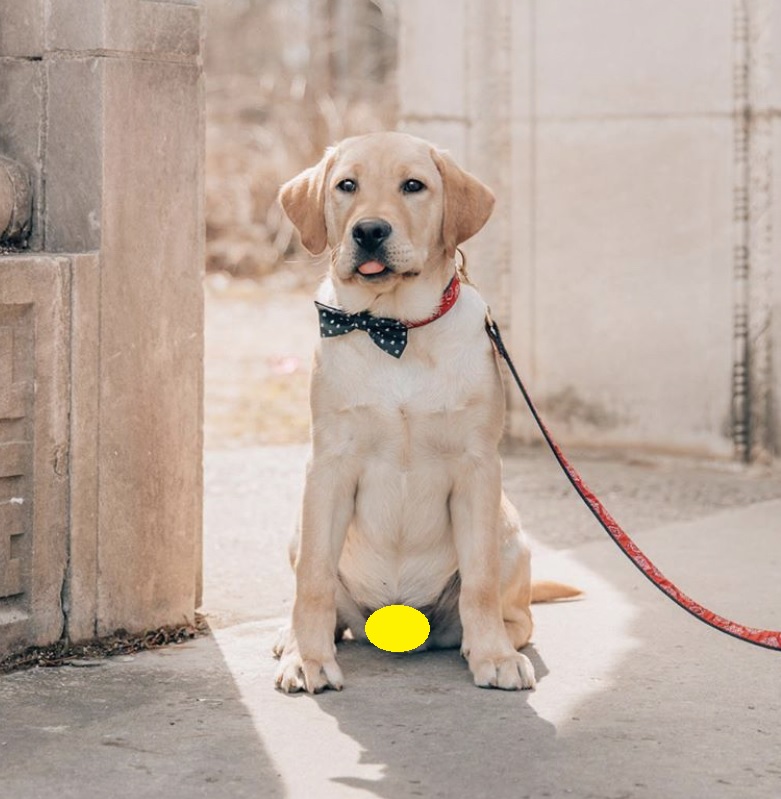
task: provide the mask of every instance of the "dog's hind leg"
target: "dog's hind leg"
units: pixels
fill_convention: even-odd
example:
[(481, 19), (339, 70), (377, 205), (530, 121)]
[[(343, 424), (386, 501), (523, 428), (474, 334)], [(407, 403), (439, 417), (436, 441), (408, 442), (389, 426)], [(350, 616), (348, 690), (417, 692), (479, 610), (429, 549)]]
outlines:
[(503, 618), (507, 634), (514, 648), (518, 651), (529, 642), (533, 629), (533, 624), (530, 606), (532, 602), (531, 554), (525, 538), (517, 511), (507, 498), (503, 495), (501, 524), (503, 528), (501, 601)]
[(365, 631), (366, 617), (363, 612), (352, 598), (340, 580), (337, 585), (336, 594), (337, 620), (336, 641), (342, 640), (345, 631), (349, 629), (354, 640), (368, 641)]
[(532, 599), (532, 588), (530, 576), (530, 559), (528, 550), (518, 556), (515, 572), (509, 582), (503, 587), (502, 596), (502, 612), (506, 631), (514, 648), (518, 650), (525, 646), (530, 640), (533, 629), (533, 621), (530, 607)]

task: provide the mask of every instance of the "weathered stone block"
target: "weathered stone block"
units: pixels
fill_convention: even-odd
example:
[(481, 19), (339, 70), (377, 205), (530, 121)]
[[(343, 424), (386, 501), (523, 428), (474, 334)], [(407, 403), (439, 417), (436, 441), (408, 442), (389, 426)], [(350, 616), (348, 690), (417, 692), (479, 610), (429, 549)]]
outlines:
[(68, 507), (68, 414), (70, 319), (69, 297), (70, 285), (69, 265), (66, 260), (41, 256), (1, 257), (0, 264), (0, 652), (25, 644), (47, 643), (58, 639), (65, 626), (61, 597), (67, 563)]
[(114, 53), (130, 53), (195, 59), (200, 53), (200, 11), (195, 3), (175, 3), (145, 0), (58, 0), (51, 5), (47, 35), (47, 49), (53, 51), (106, 51)]
[(192, 617), (195, 605), (196, 561), (201, 528), (202, 299), (202, 131), (193, 114), (201, 99), (200, 69), (184, 64), (111, 59), (104, 61), (104, 190), (101, 242), (101, 384), (99, 461), (100, 475), (100, 529), (113, 531), (100, 542), (99, 632), (124, 627), (131, 629)]
[(45, 244), (47, 251), (82, 252), (100, 249), (103, 177), (103, 103), (105, 59), (87, 58), (83, 59), (57, 59), (46, 62), (46, 75), (48, 83), (46, 172), (45, 225)]
[(44, 71), (42, 62), (21, 59), (4, 61), (0, 70), (0, 154), (18, 161), (29, 172), (33, 193), (33, 221), (30, 245), (32, 249), (41, 249), (43, 242), (42, 159), (43, 155), (44, 115)]
[(11, 0), (0, 4), (0, 57), (36, 58), (42, 56), (43, 46), (44, 13), (43, 8), (44, 0)]

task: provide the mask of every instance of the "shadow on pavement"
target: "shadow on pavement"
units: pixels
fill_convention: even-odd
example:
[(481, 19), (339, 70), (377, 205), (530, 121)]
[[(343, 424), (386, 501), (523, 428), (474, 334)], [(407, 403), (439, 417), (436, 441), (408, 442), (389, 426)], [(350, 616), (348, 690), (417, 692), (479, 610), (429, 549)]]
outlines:
[(35, 669), (0, 677), (0, 796), (18, 799), (56, 799), (99, 796), (124, 797), (210, 798), (284, 797), (282, 782), (260, 741), (249, 712), (243, 704), (231, 674), (213, 638), (203, 639), (129, 657), (95, 661), (92, 666)]
[[(520, 785), (515, 778), (528, 768), (529, 744), (533, 739), (551, 741), (556, 729), (538, 716), (529, 704), (527, 692), (508, 692), (475, 688), (466, 665), (456, 650), (396, 656), (357, 643), (343, 646), (340, 661), (351, 682), (341, 695), (318, 697), (320, 708), (338, 720), (340, 732), (361, 744), (363, 762), (382, 765), (382, 780), (374, 781), (345, 777), (334, 782), (366, 790), (372, 795), (392, 799), (403, 796), (475, 797), (484, 795), (499, 796), (502, 790), (517, 797)], [(537, 670), (538, 679), (544, 679), (547, 671), (537, 652), (531, 646), (527, 651)]]

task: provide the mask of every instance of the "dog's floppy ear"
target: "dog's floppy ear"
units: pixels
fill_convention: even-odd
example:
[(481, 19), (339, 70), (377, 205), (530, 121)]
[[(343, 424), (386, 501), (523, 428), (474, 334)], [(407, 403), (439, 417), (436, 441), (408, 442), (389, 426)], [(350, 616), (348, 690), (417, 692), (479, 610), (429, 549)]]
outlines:
[(302, 243), (309, 252), (315, 255), (319, 254), (327, 247), (327, 231), (325, 215), (325, 201), (328, 174), (336, 152), (329, 148), (318, 164), (304, 171), (283, 185), (279, 193), (279, 200), (285, 212), (300, 233)]
[(432, 149), (432, 157), (441, 175), (444, 188), (444, 205), (442, 233), (447, 253), (453, 255), (457, 246), (477, 233), (489, 219), (495, 203), (495, 196), (489, 188), (475, 177), (461, 168), (448, 153), (440, 150)]

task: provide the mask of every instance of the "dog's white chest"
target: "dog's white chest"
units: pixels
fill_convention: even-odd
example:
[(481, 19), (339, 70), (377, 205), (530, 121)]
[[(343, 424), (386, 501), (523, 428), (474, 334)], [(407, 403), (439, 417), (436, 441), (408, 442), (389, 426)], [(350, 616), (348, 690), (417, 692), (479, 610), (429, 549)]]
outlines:
[[(332, 457), (335, 469), (352, 469), (355, 475), (354, 511), (339, 565), (343, 582), (356, 603), (368, 608), (396, 602), (421, 607), (434, 602), (458, 566), (452, 534), (449, 501), (456, 475), (484, 453), (495, 452), (502, 426), (503, 394), (491, 347), (478, 316), (476, 324), (468, 325), (465, 338), (463, 320), (455, 316), (441, 319), (438, 328), (411, 330), (408, 349), (398, 361), (375, 346), (363, 331), (353, 331), (341, 341), (328, 341), (320, 358), (325, 401), (319, 401), (317, 389), (313, 396), (313, 418), (315, 429), (315, 456)], [(460, 313), (475, 314), (467, 305)]]

